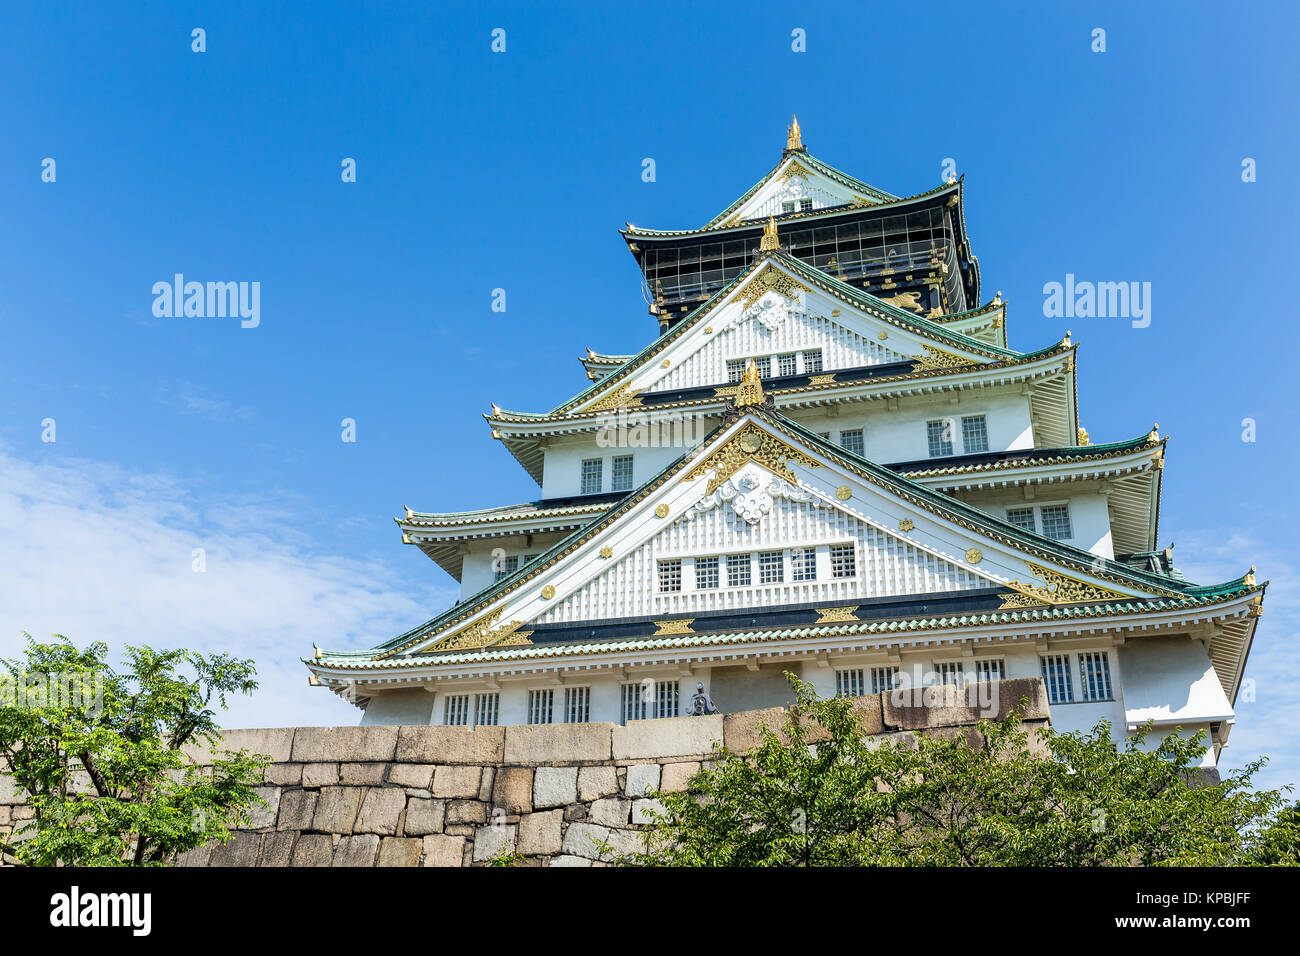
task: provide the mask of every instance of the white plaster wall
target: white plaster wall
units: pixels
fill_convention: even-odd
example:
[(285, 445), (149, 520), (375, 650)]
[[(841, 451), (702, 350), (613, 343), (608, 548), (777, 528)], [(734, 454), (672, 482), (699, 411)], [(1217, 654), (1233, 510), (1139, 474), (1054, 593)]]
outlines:
[(657, 434), (649, 437), (660, 443), (647, 445), (636, 429), (636, 418), (628, 418), (629, 425), (625, 430), (613, 429), (606, 433), (606, 440), (618, 443), (605, 448), (598, 444), (596, 434), (554, 441), (546, 448), (541, 496), (548, 499), (582, 495), (581, 464), (584, 459), (603, 458), (602, 477), (602, 492), (612, 492), (612, 458), (630, 454), (634, 457), (632, 487), (637, 488), (653, 477), (708, 435), (720, 421), (720, 417), (699, 418), (698, 423), (679, 426), (674, 433), (672, 426), (656, 429)]
[(360, 725), (425, 725), (436, 722), (432, 719), (435, 695), (421, 688), (405, 688), (378, 692), (371, 699), (362, 715)]
[(1109, 559), (1114, 557), (1114, 552), (1107, 498), (1095, 491), (1065, 495), (1051, 486), (1036, 486), (1030, 488), (1035, 497), (1026, 498), (1024, 487), (959, 493), (958, 497), (976, 507), (1005, 520), (1008, 508), (1035, 508), (1035, 529), (1041, 534), (1043, 530), (1040, 508), (1056, 504), (1069, 504), (1073, 536), (1062, 540), (1066, 543)]
[(505, 557), (518, 556), (521, 567), (526, 559), (537, 556), (547, 550), (563, 536), (564, 532), (551, 532), (543, 534), (489, 538), (468, 542), (463, 561), (460, 596), (462, 600), (495, 582), (495, 563), (498, 552)]

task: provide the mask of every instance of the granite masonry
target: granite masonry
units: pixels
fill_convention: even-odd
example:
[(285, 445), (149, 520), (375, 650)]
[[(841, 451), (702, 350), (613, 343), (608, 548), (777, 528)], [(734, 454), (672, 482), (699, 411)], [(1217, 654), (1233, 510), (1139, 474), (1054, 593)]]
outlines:
[[(641, 849), (647, 811), (659, 806), (649, 793), (683, 791), (692, 775), (713, 756), (715, 743), (741, 753), (758, 744), (760, 723), (779, 730), (785, 715), (782, 707), (731, 714), (636, 721), (623, 726), (607, 723), (529, 725), (502, 727), (393, 726), (312, 727), (226, 731), (223, 746), (269, 755), (273, 760), (260, 794), (266, 803), (228, 842), (190, 851), (179, 862), (187, 866), (474, 866), (509, 854), (526, 866), (604, 866), (623, 853)], [(943, 693), (901, 707), (886, 694), (855, 698), (867, 734), (905, 742), (914, 732), (963, 732), (975, 737), (978, 718), (1003, 716), (1027, 698), (1026, 727), (1041, 727), (1050, 721), (1045, 689), (1040, 679), (999, 681), (991, 696), (994, 706), (980, 710)], [(0, 833), (30, 815), (10, 780), (0, 775)], [(211, 757), (197, 749), (189, 755), (201, 764)]]

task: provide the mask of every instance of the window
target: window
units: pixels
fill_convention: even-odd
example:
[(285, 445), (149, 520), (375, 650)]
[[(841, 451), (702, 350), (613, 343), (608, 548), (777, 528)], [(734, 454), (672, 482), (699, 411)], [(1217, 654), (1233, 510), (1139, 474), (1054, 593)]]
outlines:
[(630, 683), (622, 685), (622, 722), (626, 723), (631, 720), (645, 719), (647, 715), (647, 692), (652, 682), (648, 680), (642, 683)]
[(781, 583), (784, 579), (783, 568), (783, 554), (779, 551), (773, 552), (762, 552), (758, 554), (759, 574), (759, 584)]
[(727, 565), (727, 580), (729, 586), (749, 586), (751, 582), (751, 563), (749, 554), (728, 555), (726, 559)]
[(872, 693), (877, 694), (892, 691), (898, 686), (898, 680), (899, 668), (895, 666), (884, 666), (871, 668)]
[(476, 694), (475, 705), (475, 726), (486, 726), (497, 725), (499, 718), (499, 693)]
[(565, 723), (584, 723), (590, 721), (590, 687), (566, 687), (564, 691), (565, 711)]
[(1068, 655), (1045, 655), (1040, 658), (1041, 670), (1046, 686), (1050, 703), (1073, 703), (1073, 692)]
[(494, 582), (498, 582), (518, 570), (519, 564), (519, 556), (515, 555), (494, 557), (492, 563), (494, 575)]
[(1085, 652), (1080, 654), (1081, 699), (1091, 701), (1108, 700), (1112, 698), (1108, 653), (1103, 652)]
[(952, 434), (950, 420), (932, 420), (927, 422), (927, 433), (929, 452), (929, 457), (936, 457), (949, 456), (953, 454)]
[(742, 380), (746, 365), (746, 360), (742, 359), (727, 360), (727, 381), (730, 383), (738, 383)]
[(1034, 514), (1034, 510), (1031, 506), (1024, 508), (1015, 508), (1007, 509), (1006, 513), (1008, 522), (1018, 528), (1031, 532), (1036, 532), (1036, 526)]
[(445, 698), (445, 707), (444, 724), (451, 726), (460, 726), (469, 724), (469, 695), (452, 695)]
[(960, 689), (964, 682), (964, 671), (962, 662), (939, 662), (937, 668), (940, 684), (952, 685)]
[(986, 420), (986, 415), (962, 416), (963, 445), (965, 453), (970, 454), (989, 451)]
[(801, 199), (799, 202), (799, 207), (800, 211), (811, 211), (813, 208), (813, 199)]
[(804, 374), (817, 374), (823, 372), (823, 366), (822, 351), (818, 349), (803, 352), (803, 370)]
[(680, 715), (679, 702), (679, 681), (656, 681), (655, 686), (655, 716), (659, 718), (675, 717)]
[(630, 491), (633, 486), (633, 456), (627, 455), (625, 456), (617, 456), (612, 459), (612, 491)]
[(771, 377), (771, 358), (768, 356), (753, 358), (759, 378), (766, 379)]
[(795, 201), (782, 201), (782, 213), (792, 213), (796, 210), (796, 205)]
[(554, 689), (529, 690), (528, 724), (548, 724), (552, 722), (554, 695)]
[(659, 589), (660, 593), (677, 592), (682, 591), (682, 563), (680, 559), (659, 561), (658, 574)]
[(852, 543), (842, 545), (832, 545), (829, 549), (831, 572), (833, 578), (850, 578), (856, 576), (856, 560), (855, 547)]
[(809, 581), (816, 580), (816, 557), (815, 550), (810, 548), (792, 549), (791, 554), (792, 581)]
[(860, 456), (864, 454), (864, 429), (840, 430), (840, 444), (846, 450)]
[(719, 557), (709, 557), (707, 558), (696, 558), (695, 563), (695, 571), (696, 587), (702, 589), (711, 589), (719, 587)]
[(1043, 534), (1048, 537), (1059, 540), (1069, 539), (1073, 537), (1072, 527), (1068, 505), (1060, 504), (1041, 507), (1041, 514)]
[(781, 376), (792, 376), (797, 374), (797, 357), (795, 353), (790, 353), (778, 356), (778, 374)]
[(865, 694), (865, 686), (864, 671), (861, 667), (854, 669), (844, 669), (836, 670), (836, 697), (859, 697)]
[(976, 681), (981, 682), (989, 682), (1005, 680), (1005, 662), (1001, 659), (980, 659), (975, 661)]
[(598, 458), (583, 460), (581, 468), (581, 494), (592, 494), (599, 493), (602, 489), (602, 473), (603, 459)]

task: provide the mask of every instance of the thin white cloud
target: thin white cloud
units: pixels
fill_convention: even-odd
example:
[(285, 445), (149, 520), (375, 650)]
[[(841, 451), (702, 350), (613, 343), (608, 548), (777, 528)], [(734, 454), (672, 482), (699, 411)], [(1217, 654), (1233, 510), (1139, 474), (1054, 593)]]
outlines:
[(160, 383), (155, 389), (154, 400), (183, 414), (197, 416), (220, 422), (249, 420), (254, 414), (252, 408), (215, 398), (193, 383), (182, 381), (170, 383)]
[[(207, 653), (222, 651), (255, 659), (260, 688), (252, 698), (235, 698), (222, 723), (232, 727), (356, 724), (361, 713), (322, 688), (310, 688), (300, 658), (310, 655), (312, 642), (328, 648), (364, 648), (389, 638), (426, 619), (453, 600), (451, 587), (432, 587), (417, 595), (391, 585), (392, 572), (381, 563), (326, 553), (305, 536), (281, 534), (293, 521), (280, 502), (208, 493), (172, 475), (137, 471), (102, 462), (62, 459), (39, 463), (13, 457), (0, 448), (0, 657), (19, 656), (23, 630), (40, 639), (59, 632), (81, 644), (100, 639), (116, 651), (126, 644), (192, 648)], [(206, 571), (192, 570), (196, 549), (202, 549)]]

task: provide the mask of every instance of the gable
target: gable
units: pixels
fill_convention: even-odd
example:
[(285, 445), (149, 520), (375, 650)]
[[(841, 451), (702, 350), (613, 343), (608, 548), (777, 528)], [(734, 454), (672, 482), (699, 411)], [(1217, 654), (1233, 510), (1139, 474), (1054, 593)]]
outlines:
[[(723, 225), (732, 225), (749, 220), (764, 219), (771, 215), (778, 216), (791, 211), (801, 211), (801, 201), (812, 201), (814, 210), (851, 204), (863, 206), (879, 204), (879, 199), (866, 192), (854, 190), (824, 174), (796, 154), (790, 156), (738, 207), (723, 218)], [(785, 202), (794, 202), (793, 210), (784, 207)]]
[(667, 556), (683, 558), (805, 546), (822, 549), (838, 543), (854, 546), (856, 572), (850, 581), (836, 580), (819, 550), (815, 582), (781, 582), (792, 589), (762, 596), (759, 603), (799, 604), (807, 601), (871, 599), (1006, 588), (1004, 607), (1036, 607), (1173, 593), (1138, 585), (1113, 565), (1020, 531), (831, 447), (781, 418), (762, 411), (742, 415), (585, 530), (581, 530), (477, 603), (473, 598), (455, 618), (434, 622), (389, 653), (422, 645), (424, 651), (529, 643), (530, 626), (557, 621), (605, 621), (611, 618), (704, 611), (755, 603), (753, 585), (740, 599), (698, 589), (659, 599), (657, 561)]

